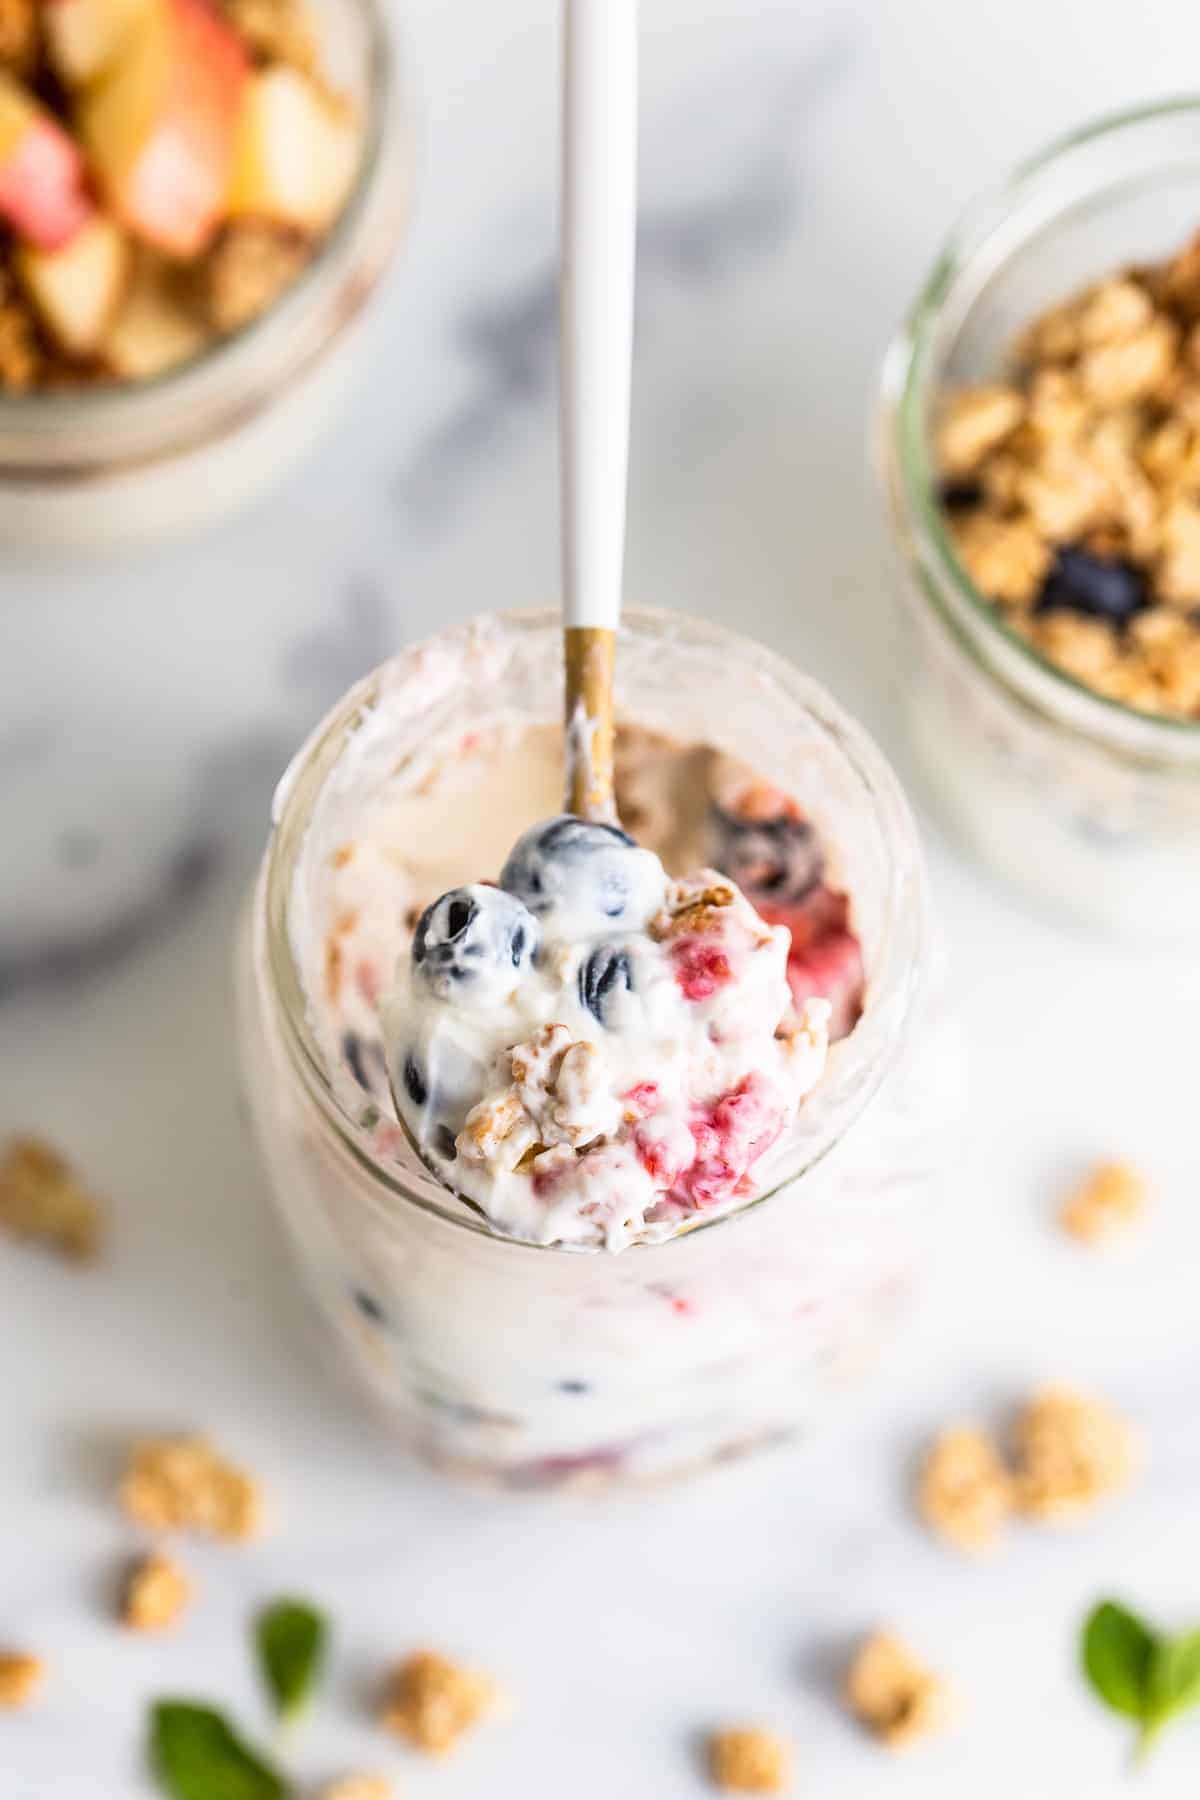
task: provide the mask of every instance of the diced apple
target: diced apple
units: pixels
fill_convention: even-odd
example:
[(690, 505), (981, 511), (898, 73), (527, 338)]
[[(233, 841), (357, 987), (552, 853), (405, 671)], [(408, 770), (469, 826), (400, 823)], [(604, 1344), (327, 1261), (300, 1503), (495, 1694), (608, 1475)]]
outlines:
[(130, 250), (123, 234), (111, 220), (99, 212), (63, 248), (51, 252), (24, 245), (18, 250), (15, 266), (46, 328), (64, 351), (73, 356), (89, 356), (98, 349), (115, 314), (128, 275)]
[(99, 348), (113, 374), (131, 381), (144, 380), (160, 375), (194, 357), (211, 338), (198, 318), (173, 291), (170, 271), (148, 259), (140, 260), (130, 286)]
[(205, 247), (221, 219), (229, 186), (234, 139), (249, 68), (241, 41), (204, 0), (145, 0), (110, 66), (82, 96), (79, 112), (80, 131), (95, 174), (113, 212), (132, 233), (167, 253), (181, 257), (195, 256)]
[(83, 186), (83, 163), (75, 144), (50, 113), (14, 78), (0, 70), (0, 215), (12, 225), (20, 237), (42, 249), (54, 250), (67, 243), (91, 216), (93, 209)]
[(324, 94), (312, 80), (298, 69), (279, 64), (253, 76), (246, 91), (236, 145), (228, 205), (231, 215), (269, 219), (315, 232), (325, 229), (340, 211), (351, 185), (359, 157), (359, 131), (350, 110)]
[(145, 4), (145, 0), (45, 0), (42, 10), (49, 55), (56, 72), (68, 87), (77, 87), (94, 80), (113, 61), (125, 34)]

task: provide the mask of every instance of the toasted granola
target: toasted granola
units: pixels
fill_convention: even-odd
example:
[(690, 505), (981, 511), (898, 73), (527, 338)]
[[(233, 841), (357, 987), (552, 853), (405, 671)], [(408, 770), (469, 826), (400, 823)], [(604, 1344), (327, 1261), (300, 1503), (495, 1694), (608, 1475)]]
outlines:
[(31, 1703), (44, 1682), (46, 1669), (42, 1659), (30, 1653), (16, 1650), (0, 1650), (0, 1709), (20, 1709)]
[(179, 1529), (195, 1531), (230, 1540), (244, 1540), (257, 1534), (262, 1524), (262, 1497), (252, 1477), (230, 1464), (202, 1437), (148, 1439), (135, 1447), (120, 1489), (123, 1508), (134, 1521), (153, 1530)]
[(284, 63), (312, 72), (316, 64), (318, 47), (312, 14), (303, 0), (222, 0), (222, 9), (256, 59), (264, 63)]
[(1168, 261), (1107, 277), (1031, 322), (1016, 344), (1008, 378), (946, 394), (933, 436), (948, 530), (964, 570), (1009, 626), (1058, 668), (1103, 696), (1149, 714), (1200, 720), (1200, 235)]
[(960, 1550), (975, 1554), (995, 1548), (1013, 1510), (1013, 1481), (991, 1436), (976, 1427), (964, 1424), (941, 1433), (926, 1455), (919, 1477), (917, 1497), (920, 1515), (936, 1533)]
[(876, 1631), (865, 1640), (854, 1655), (847, 1674), (845, 1688), (847, 1703), (860, 1722), (887, 1747), (899, 1750), (943, 1727), (950, 1713), (949, 1692), (944, 1683), (920, 1662), (901, 1639), (886, 1631)]
[(88, 1261), (97, 1253), (101, 1231), (101, 1208), (95, 1196), (83, 1185), (67, 1160), (46, 1141), (32, 1135), (11, 1139), (0, 1163), (0, 1227), (14, 1236), (44, 1243), (71, 1260)]
[(713, 1784), (728, 1791), (752, 1793), (783, 1793), (791, 1782), (791, 1750), (786, 1741), (776, 1733), (761, 1727), (723, 1728), (713, 1733), (708, 1742), (708, 1762)]
[(390, 1781), (382, 1776), (367, 1774), (351, 1774), (333, 1782), (322, 1790), (320, 1800), (392, 1800), (394, 1790)]
[(40, 37), (37, 5), (34, 0), (0, 0), (0, 67), (23, 78), (32, 72), (38, 59)]
[(138, 1559), (127, 1572), (121, 1599), (121, 1623), (133, 1630), (151, 1632), (166, 1629), (176, 1623), (190, 1602), (192, 1590), (188, 1577), (176, 1562), (161, 1552), (154, 1552)]
[(1013, 1430), (1017, 1505), (1025, 1515), (1046, 1523), (1072, 1523), (1088, 1515), (1098, 1503), (1128, 1485), (1136, 1465), (1134, 1437), (1127, 1423), (1099, 1400), (1064, 1387), (1051, 1386), (1034, 1395), (1017, 1416)]
[(227, 224), (210, 252), (203, 271), (203, 303), (208, 318), (218, 333), (234, 332), (265, 312), (294, 281), (311, 256), (311, 245), (298, 231), (268, 221), (248, 220)]
[(1125, 1230), (1140, 1218), (1147, 1204), (1148, 1190), (1145, 1178), (1127, 1162), (1114, 1161), (1097, 1164), (1068, 1196), (1060, 1212), (1060, 1221), (1064, 1230), (1082, 1242), (1093, 1243), (1110, 1238)]
[(433, 1756), (446, 1755), (457, 1743), (462, 1734), (498, 1709), (499, 1693), (490, 1678), (455, 1663), (434, 1651), (422, 1651), (411, 1655), (394, 1667), (388, 1678), (380, 1714), (381, 1723), (416, 1749)]

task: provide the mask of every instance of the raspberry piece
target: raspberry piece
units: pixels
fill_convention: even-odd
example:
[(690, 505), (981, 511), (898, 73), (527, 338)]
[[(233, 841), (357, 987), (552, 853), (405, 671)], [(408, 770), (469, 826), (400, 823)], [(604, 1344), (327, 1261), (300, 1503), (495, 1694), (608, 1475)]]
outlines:
[(720, 944), (705, 938), (691, 936), (682, 938), (672, 945), (671, 952), (677, 982), (685, 998), (694, 1003), (707, 1000), (732, 979), (732, 971), (727, 954)]

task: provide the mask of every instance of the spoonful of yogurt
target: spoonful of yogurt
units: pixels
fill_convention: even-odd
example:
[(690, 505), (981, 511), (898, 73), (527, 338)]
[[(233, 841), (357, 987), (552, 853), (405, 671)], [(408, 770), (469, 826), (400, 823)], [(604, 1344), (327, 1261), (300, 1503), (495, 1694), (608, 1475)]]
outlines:
[(381, 1013), (396, 1111), (417, 1153), (442, 1183), (473, 1204), (498, 1230), (523, 1241), (613, 1250), (672, 1236), (754, 1194), (754, 1171), (823, 1072), (830, 1008), (822, 998), (793, 1007), (787, 975), (789, 931), (765, 923), (733, 882), (709, 869), (677, 881), (617, 823), (613, 784), (613, 671), (622, 582), (633, 304), (636, 131), (636, 0), (566, 0), (561, 324), (566, 800), (564, 813), (530, 828), (515, 843), (496, 881), (477, 881), (442, 895), (423, 913)]

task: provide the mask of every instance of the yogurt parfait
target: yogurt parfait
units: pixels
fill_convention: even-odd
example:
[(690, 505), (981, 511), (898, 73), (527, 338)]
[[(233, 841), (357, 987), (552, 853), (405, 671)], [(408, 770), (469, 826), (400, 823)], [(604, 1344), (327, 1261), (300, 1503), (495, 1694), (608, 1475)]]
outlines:
[(558, 616), (532, 614), (479, 620), (402, 653), (350, 693), (299, 755), (278, 791), (275, 825), (241, 945), (240, 993), (245, 1079), (275, 1195), (312, 1290), (357, 1369), (412, 1449), (438, 1466), (516, 1486), (668, 1475), (792, 1433), (863, 1359), (900, 1307), (934, 1218), (933, 1189), (953, 1113), (956, 1066), (936, 974), (919, 853), (905, 803), (876, 750), (815, 686), (755, 644), (668, 614), (633, 614), (621, 634), (616, 825), (563, 815)]

